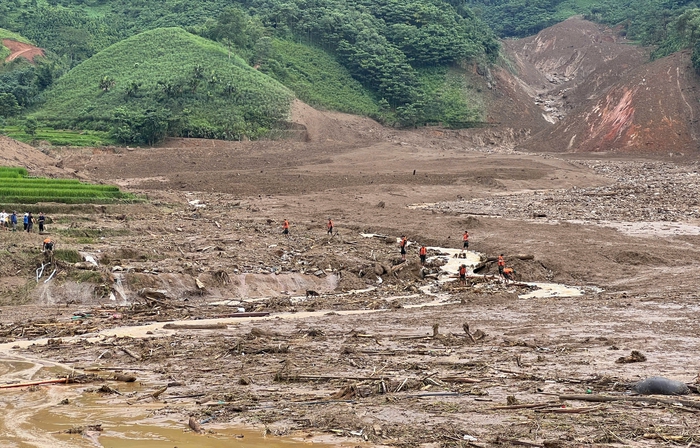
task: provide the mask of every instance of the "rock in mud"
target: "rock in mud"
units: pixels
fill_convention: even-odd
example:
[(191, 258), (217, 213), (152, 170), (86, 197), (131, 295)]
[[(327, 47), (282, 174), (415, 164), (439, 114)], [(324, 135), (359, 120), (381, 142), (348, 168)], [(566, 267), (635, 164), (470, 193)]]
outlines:
[(682, 382), (662, 377), (652, 377), (639, 382), (633, 386), (632, 390), (637, 393), (643, 395), (650, 395), (654, 394), (665, 395), (687, 395), (690, 391), (686, 384)]

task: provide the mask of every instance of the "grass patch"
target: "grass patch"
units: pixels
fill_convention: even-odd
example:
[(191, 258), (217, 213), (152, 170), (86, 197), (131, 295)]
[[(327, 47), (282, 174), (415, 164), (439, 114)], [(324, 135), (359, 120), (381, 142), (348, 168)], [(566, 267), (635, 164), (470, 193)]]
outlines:
[(75, 243), (78, 244), (83, 244), (87, 245), (91, 244), (95, 244), (97, 240), (95, 238), (85, 237), (80, 237), (75, 239)]
[(102, 279), (101, 274), (96, 271), (84, 270), (80, 270), (72, 276), (74, 280), (79, 283), (86, 283), (84, 282), (93, 283), (100, 283)]
[(70, 263), (77, 263), (83, 261), (81, 256), (76, 250), (70, 249), (57, 249), (53, 251), (54, 259)]
[[(24, 213), (24, 211), (31, 211), (35, 213), (42, 211), (46, 214), (100, 214), (104, 211), (101, 209), (102, 205), (85, 204), (71, 204), (49, 203), (14, 203), (0, 202), (0, 210), (4, 209), (9, 212), (16, 211), (19, 213)], [(71, 218), (66, 218), (68, 223), (83, 219), (82, 217), (75, 217), (75, 219)]]
[(348, 70), (337, 62), (335, 58), (319, 48), (286, 40), (274, 39), (272, 43), (273, 51), (271, 58), (261, 64), (261, 71), (270, 75), (295, 92), (300, 99), (312, 106), (349, 113), (370, 116), (375, 116), (379, 111), (378, 103), (371, 92), (351, 76)]
[(0, 178), (9, 178), (18, 179), (27, 176), (28, 172), (26, 168), (18, 167), (0, 167)]
[(73, 146), (77, 147), (114, 145), (118, 143), (115, 139), (111, 137), (110, 133), (105, 131), (85, 130), (81, 131), (71, 130), (63, 130), (46, 127), (41, 127), (37, 129), (33, 135), (28, 134), (18, 126), (7, 126), (3, 128), (0, 128), (0, 132), (12, 138), (25, 143), (31, 143), (35, 141), (46, 141), (55, 146)]

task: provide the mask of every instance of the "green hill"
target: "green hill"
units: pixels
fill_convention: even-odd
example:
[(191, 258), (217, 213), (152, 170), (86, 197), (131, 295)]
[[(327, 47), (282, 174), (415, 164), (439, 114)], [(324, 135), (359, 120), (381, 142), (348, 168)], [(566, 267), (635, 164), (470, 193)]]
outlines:
[(58, 128), (72, 128), (112, 130), (117, 139), (124, 142), (152, 143), (166, 135), (229, 139), (254, 138), (263, 136), (279, 122), (287, 118), (293, 94), (278, 82), (252, 68), (235, 55), (230, 55), (222, 45), (191, 34), (179, 28), (161, 28), (142, 33), (112, 45), (75, 67), (57, 81), (45, 94), (45, 103), (32, 116), (42, 122)]

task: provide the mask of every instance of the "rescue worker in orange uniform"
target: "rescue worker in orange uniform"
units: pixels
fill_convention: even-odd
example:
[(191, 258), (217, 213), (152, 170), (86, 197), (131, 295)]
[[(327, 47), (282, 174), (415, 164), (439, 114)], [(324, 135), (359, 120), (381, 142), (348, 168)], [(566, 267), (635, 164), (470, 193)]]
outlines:
[(406, 235), (402, 235), (400, 243), (399, 242), (401, 256), (403, 261), (407, 260), (406, 259), (406, 254), (407, 240), (405, 236)]
[(509, 267), (504, 269), (503, 274), (504, 277), (507, 283), (509, 281), (515, 282), (515, 270)]
[(425, 263), (427, 254), (427, 249), (424, 245), (420, 247), (419, 254), (421, 263), (424, 267)]
[(466, 285), (466, 270), (467, 272), (466, 265), (464, 264), (462, 264), (459, 269), (459, 276), (460, 282), (462, 285)]
[(43, 242), (43, 246), (42, 247), (44, 251), (52, 251), (54, 248), (54, 243), (51, 239), (47, 237)]
[(333, 230), (334, 224), (330, 217), (328, 218), (327, 229), (327, 233), (331, 235), (333, 234)]
[(467, 250), (469, 247), (469, 236), (468, 231), (465, 230), (463, 236), (463, 246), (462, 251)]
[(283, 224), (283, 229), (282, 233), (287, 236), (289, 236), (289, 221), (286, 219), (284, 219)]
[(505, 263), (503, 254), (500, 254), (498, 257), (498, 261), (497, 261), (499, 276), (503, 277), (504, 273)]

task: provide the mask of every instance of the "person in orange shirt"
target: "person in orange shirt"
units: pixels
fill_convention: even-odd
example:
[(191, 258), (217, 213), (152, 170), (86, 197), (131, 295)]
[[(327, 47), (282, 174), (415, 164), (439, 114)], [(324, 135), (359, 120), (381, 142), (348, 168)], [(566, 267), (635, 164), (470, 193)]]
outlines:
[(406, 235), (402, 235), (400, 243), (399, 243), (402, 260), (405, 261), (406, 259), (406, 254), (407, 240), (405, 236)]
[(422, 245), (419, 251), (420, 261), (422, 266), (423, 265), (424, 267), (425, 263), (427, 254), (427, 248), (423, 245)]
[(283, 229), (282, 233), (288, 237), (289, 235), (289, 223), (288, 219), (284, 219), (283, 224)]
[(333, 230), (334, 224), (330, 217), (328, 219), (327, 227), (328, 231), (327, 233), (331, 235), (333, 234)]
[(43, 251), (53, 251), (54, 247), (54, 243), (51, 239), (47, 237), (43, 242), (43, 243), (42, 247)]
[(459, 278), (460, 282), (462, 285), (466, 285), (466, 265), (464, 264), (462, 264), (459, 269)]
[(515, 282), (515, 271), (511, 268), (509, 267), (504, 269), (503, 273), (504, 279), (505, 277), (506, 283), (509, 281)]
[(503, 277), (504, 275), (504, 273), (505, 263), (503, 254), (499, 255), (497, 263), (498, 267), (499, 276)]
[(467, 230), (465, 230), (463, 236), (463, 246), (462, 251), (467, 250), (469, 246), (469, 235)]

